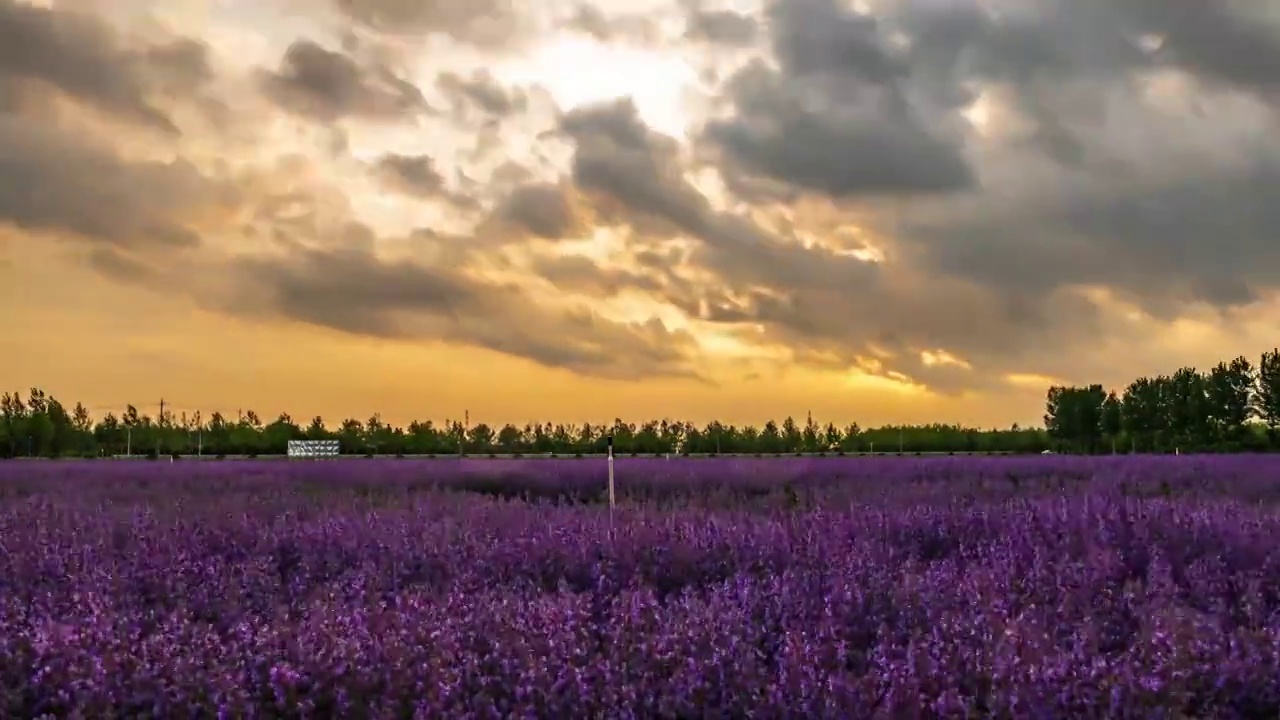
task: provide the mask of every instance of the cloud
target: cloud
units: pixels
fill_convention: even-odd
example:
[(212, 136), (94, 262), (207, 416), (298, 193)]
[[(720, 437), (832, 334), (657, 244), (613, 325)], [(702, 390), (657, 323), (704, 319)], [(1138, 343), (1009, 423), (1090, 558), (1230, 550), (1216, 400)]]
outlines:
[(726, 10), (694, 10), (687, 19), (686, 37), (730, 46), (746, 46), (755, 42), (759, 29), (759, 24), (753, 17)]
[[(738, 306), (791, 346), (842, 362), (874, 346), (895, 351), (885, 365), (948, 387), (979, 387), (999, 371), (1028, 367), (1063, 376), (1080, 371), (1079, 357), (1065, 351), (1117, 331), (1093, 288), (1105, 288), (1166, 322), (1198, 303), (1226, 310), (1249, 305), (1277, 288), (1277, 254), (1271, 242), (1279, 145), (1274, 141), (1277, 17), (1256, 6), (1217, 4), (1185, 10), (1142, 0), (1114, 3), (1025, 0), (994, 14), (980, 2), (887, 1), (862, 14), (827, 0), (775, 0), (767, 9), (771, 62), (756, 61), (739, 70), (724, 87), (725, 113), (707, 122), (700, 140), (722, 164), (723, 178), (737, 198), (788, 207), (794, 226), (819, 235), (824, 228), (803, 218), (804, 209), (826, 201), (880, 240), (890, 260), (844, 283), (824, 281), (831, 264), (801, 262), (816, 251), (791, 245), (771, 267), (770, 293)], [(941, 369), (910, 359), (931, 340), (967, 358), (975, 369), (940, 378)], [(738, 253), (736, 265), (706, 260), (730, 286), (763, 278), (750, 253)], [(679, 183), (668, 183), (641, 195), (651, 203)], [(804, 268), (782, 280), (776, 267)], [(701, 205), (680, 191), (686, 209)], [(978, 103), (984, 108), (980, 122), (970, 114)], [(750, 227), (743, 218), (719, 226)]]
[(312, 41), (300, 39), (288, 48), (277, 71), (262, 73), (262, 87), (267, 96), (279, 106), (287, 111), (319, 121), (332, 121), (350, 117), (373, 120), (400, 120), (426, 112), (429, 108), (419, 88), (383, 66), (364, 67), (349, 55), (328, 49)]
[[(682, 176), (675, 142), (646, 128), (629, 100), (577, 109), (564, 117), (561, 128), (577, 144), (572, 164), (575, 184), (595, 200), (600, 221), (629, 226), (642, 234), (680, 236), (698, 241), (687, 261), (694, 270), (712, 274), (712, 281), (693, 285), (669, 276), (659, 292), (663, 299), (708, 323), (734, 325), (764, 323), (776, 339), (828, 355), (835, 350), (837, 360), (826, 364), (849, 366), (874, 343), (906, 353), (937, 335), (965, 346), (965, 339), (987, 338), (1016, 324), (1027, 328), (1039, 319), (1006, 313), (986, 321), (987, 330), (976, 332), (962, 324), (966, 312), (990, 312), (993, 304), (964, 288), (932, 286), (909, 277), (889, 276), (879, 265), (838, 249), (804, 243), (766, 228), (742, 215), (714, 210), (707, 198)], [(639, 289), (653, 290), (651, 281), (636, 282)], [(615, 285), (626, 278), (615, 275), (607, 281)], [(1006, 341), (1019, 336), (1008, 332)]]
[(536, 182), (519, 185), (502, 199), (492, 214), (494, 220), (537, 238), (556, 240), (583, 234), (589, 229), (567, 188), (553, 184)]
[(568, 114), (562, 122), (563, 131), (575, 140), (576, 148), (572, 163), (573, 178), (581, 189), (598, 197), (601, 218), (622, 222), (642, 232), (680, 234), (699, 240), (698, 261), (716, 270), (722, 277), (745, 284), (783, 290), (805, 284), (831, 287), (854, 282), (874, 282), (875, 268), (866, 262), (818, 249), (806, 249), (737, 214), (716, 211), (703, 194), (684, 178), (675, 141), (652, 131), (641, 123), (634, 102), (623, 100), (580, 109)]
[(976, 180), (958, 142), (945, 139), (924, 125), (921, 115), (894, 88), (864, 85), (848, 76), (824, 79), (816, 85), (821, 108), (816, 110), (804, 100), (805, 78), (785, 78), (755, 62), (729, 80), (734, 113), (732, 119), (712, 121), (705, 129), (704, 139), (720, 148), (739, 171), (835, 197), (947, 192), (970, 187)]
[(186, 38), (136, 51), (123, 46), (115, 30), (96, 15), (60, 9), (52, 9), (9, 0), (0, 0), (0, 87), (8, 98), (0, 101), (14, 110), (24, 95), (47, 87), (112, 117), (175, 136), (179, 130), (167, 113), (155, 103), (154, 94), (162, 89), (183, 96), (210, 77), (203, 44)]
[(581, 306), (554, 307), (542, 304), (522, 290), (474, 277), (459, 269), (446, 269), (408, 260), (389, 261), (360, 250), (307, 250), (284, 257), (243, 258), (234, 265), (235, 291), (227, 296), (225, 309), (254, 316), (265, 311), (287, 319), (355, 335), (400, 339), (429, 339), (453, 341), (527, 359), (547, 367), (562, 368), (589, 376), (630, 380), (658, 377), (698, 378), (689, 361), (697, 341), (686, 332), (670, 330), (658, 320), (634, 323), (609, 320)]
[(479, 70), (467, 77), (451, 72), (443, 72), (437, 79), (436, 84), (441, 90), (454, 99), (455, 107), (462, 106), (473, 107), (492, 117), (503, 118), (523, 112), (528, 108), (528, 99), (521, 91), (504, 88), (498, 82), (488, 71)]
[(439, 34), (467, 43), (486, 48), (498, 48), (513, 42), (525, 34), (525, 18), (510, 0), (475, 0), (471, 2), (456, 2), (452, 0), (332, 0), (341, 13), (366, 27), (388, 35), (416, 35)]
[[(760, 12), (740, 13), (678, 0), (641, 9), (598, 3), (536, 11), (494, 0), (476, 3), (292, 0), (285, 11), (226, 6), (196, 22), (171, 5), (164, 16), (203, 34), (174, 35), (163, 22), (122, 25), (117, 4), (91, 2), (78, 12), (0, 1), (0, 222), (23, 230), (21, 243), (70, 240), (87, 267), (120, 283), (194, 295), (235, 317), (289, 320), (352, 335), (476, 346), (588, 375), (611, 377), (689, 376), (720, 359), (717, 342), (762, 363), (730, 370), (738, 378), (771, 362), (826, 372), (868, 372), (948, 391), (1006, 392), (1008, 375), (1087, 380), (1130, 372), (1129, 356), (1177, 363), (1173, 351), (1140, 352), (1189, 317), (1263, 338), (1254, 318), (1280, 288), (1280, 249), (1271, 237), (1280, 220), (1280, 142), (1276, 136), (1280, 19), (1272, 2), (1169, 4), (1155, 0), (1014, 0), (1010, 2), (911, 0), (768, 0)], [(545, 109), (537, 72), (515, 72), (510, 51), (563, 40), (567, 30), (715, 69), (724, 83), (677, 89), (601, 71), (601, 87), (557, 89), (560, 111)], [(190, 122), (213, 103), (234, 123)], [(667, 136), (648, 125), (689, 128)]]
[(115, 281), (132, 285), (142, 285), (155, 281), (159, 273), (156, 269), (139, 258), (110, 247), (95, 247), (86, 256), (87, 263), (96, 272)]
[(937, 79), (951, 73), (950, 83), (984, 82), (1009, 125), (982, 149), (984, 193), (947, 201), (913, 217), (900, 217), (896, 229), (936, 272), (967, 278), (998, 291), (1036, 299), (1070, 285), (1108, 286), (1155, 312), (1176, 314), (1183, 304), (1201, 302), (1225, 308), (1254, 302), (1260, 289), (1276, 287), (1279, 258), (1267, 238), (1277, 219), (1273, 213), (1280, 146), (1274, 139), (1273, 83), (1280, 78), (1280, 22), (1241, 5), (1220, 4), (1179, 8), (1144, 0), (1076, 3), (1042, 0), (1007, 18), (996, 18), (975, 4), (937, 10), (923, 2), (907, 3), (900, 23), (920, 38), (920, 50), (906, 55), (916, 74)]
[(976, 179), (964, 151), (963, 136), (959, 134), (955, 109), (912, 87), (910, 66), (893, 51), (877, 18), (846, 9), (832, 0), (785, 0), (771, 4), (768, 15), (776, 70), (757, 60), (741, 69), (727, 82), (726, 93), (731, 109), (730, 117), (707, 123), (703, 138), (720, 149), (738, 171), (836, 197), (947, 192), (971, 187)]
[(565, 23), (565, 28), (587, 35), (598, 42), (607, 44), (620, 43), (642, 46), (652, 46), (660, 41), (661, 31), (655, 18), (640, 13), (608, 12), (596, 5), (579, 4)]
[(430, 156), (422, 155), (411, 156), (392, 153), (388, 153), (379, 159), (375, 167), (378, 177), (389, 187), (407, 195), (425, 198), (439, 197), (445, 193), (445, 179), (436, 168), (435, 162)]
[(165, 163), (126, 161), (108, 149), (95, 146), (59, 130), (12, 115), (0, 114), (0, 219), (25, 229), (68, 233), (85, 241), (121, 247), (194, 248), (200, 244), (199, 233), (188, 224), (209, 208), (235, 203), (235, 191), (208, 179), (193, 166), (181, 160)]
[(180, 94), (205, 85), (213, 81), (215, 74), (211, 65), (209, 47), (202, 42), (188, 38), (181, 38), (170, 42), (149, 47), (143, 51), (142, 55), (155, 78), (166, 91), (172, 94)]

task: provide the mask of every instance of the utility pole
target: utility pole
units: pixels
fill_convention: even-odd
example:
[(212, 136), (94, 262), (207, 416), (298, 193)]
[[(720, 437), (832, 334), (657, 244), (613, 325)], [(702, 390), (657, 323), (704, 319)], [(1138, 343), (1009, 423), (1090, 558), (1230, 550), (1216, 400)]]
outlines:
[(900, 426), (899, 431), (899, 454), (901, 455), (903, 452), (903, 430)]
[(464, 443), (469, 431), (469, 410), (464, 410), (464, 425), (462, 433), (460, 433), (459, 442), (459, 453), (460, 457), (465, 455)]
[(159, 455), (165, 430), (166, 423), (164, 410), (165, 402), (162, 396), (159, 405), (159, 417), (157, 422), (156, 445), (156, 454)]
[(132, 425), (126, 427), (127, 434), (126, 447), (126, 456), (131, 458), (131, 443)]

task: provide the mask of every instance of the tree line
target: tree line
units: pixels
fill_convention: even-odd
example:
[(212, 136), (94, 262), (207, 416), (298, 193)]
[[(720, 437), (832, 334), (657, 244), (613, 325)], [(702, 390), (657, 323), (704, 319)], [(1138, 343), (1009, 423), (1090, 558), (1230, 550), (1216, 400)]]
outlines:
[(1225, 361), (1204, 373), (1187, 366), (1169, 375), (1137, 378), (1119, 394), (1099, 384), (1049, 387), (1043, 428), (980, 429), (951, 424), (889, 425), (873, 428), (817, 422), (810, 416), (801, 423), (791, 417), (758, 425), (700, 424), (668, 419), (637, 423), (531, 423), (496, 427), (483, 423), (415, 421), (402, 428), (383, 421), (377, 413), (365, 421), (349, 417), (333, 428), (318, 416), (303, 425), (284, 412), (268, 423), (251, 409), (231, 418), (218, 414), (160, 412), (155, 418), (130, 406), (95, 420), (81, 402), (69, 407), (39, 388), (0, 395), (0, 457), (96, 457), (126, 455), (284, 455), (289, 440), (339, 440), (341, 453), (366, 455), (533, 454), (573, 455), (604, 452), (609, 435), (618, 454), (985, 453), (1229, 452), (1280, 449), (1280, 349), (1264, 352), (1256, 368), (1245, 356)]
[(1044, 422), (1051, 446), (1072, 452), (1230, 452), (1280, 449), (1280, 349), (1264, 352), (1257, 367), (1244, 356), (1221, 362), (1204, 373), (1193, 367), (1184, 367), (1171, 374), (1136, 378), (1122, 392), (1108, 391), (1099, 383), (1085, 386), (1055, 386), (1048, 389)]
[(363, 455), (532, 454), (572, 455), (605, 452), (608, 436), (613, 435), (616, 454), (688, 454), (893, 453), (1037, 453), (1050, 446), (1050, 438), (1039, 428), (979, 429), (946, 424), (887, 426), (865, 429), (855, 423), (840, 427), (832, 423), (820, 424), (811, 417), (800, 423), (789, 416), (780, 423), (771, 420), (760, 426), (656, 420), (642, 423), (533, 423), (495, 427), (482, 423), (415, 421), (402, 428), (383, 421), (377, 413), (365, 421), (349, 417), (333, 428), (318, 416), (303, 425), (284, 412), (268, 423), (251, 409), (232, 419), (215, 412), (204, 418), (201, 413), (179, 414), (163, 411), (153, 418), (130, 404), (118, 415), (110, 412), (95, 421), (81, 403), (68, 407), (40, 389), (32, 388), (25, 399), (15, 392), (0, 395), (0, 457), (94, 457), (128, 455), (243, 455), (250, 456), (284, 454), (289, 440), (339, 440), (342, 453)]

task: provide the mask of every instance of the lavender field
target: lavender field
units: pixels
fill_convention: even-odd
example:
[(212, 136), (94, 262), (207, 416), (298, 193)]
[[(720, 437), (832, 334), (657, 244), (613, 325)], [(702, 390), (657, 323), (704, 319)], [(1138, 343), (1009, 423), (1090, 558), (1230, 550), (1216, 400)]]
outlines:
[(433, 461), (0, 463), (0, 713), (7, 717), (608, 718), (1273, 718), (1280, 714), (1280, 458), (1261, 456), (1110, 458), (1022, 458), (619, 459), (619, 509), (604, 506), (605, 467), (584, 461)]

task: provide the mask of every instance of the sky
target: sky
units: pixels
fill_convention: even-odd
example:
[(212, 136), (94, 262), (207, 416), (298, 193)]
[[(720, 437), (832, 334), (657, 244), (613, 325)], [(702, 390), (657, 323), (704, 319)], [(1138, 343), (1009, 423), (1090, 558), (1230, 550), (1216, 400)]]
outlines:
[(0, 381), (13, 391), (35, 386), (100, 414), (124, 408), (218, 411), (391, 420), (462, 418), (486, 423), (668, 418), (758, 424), (790, 415), (861, 424), (955, 422), (988, 427), (1040, 423), (1048, 384), (1099, 382), (1119, 390), (1135, 377), (1258, 354), (1280, 343), (1280, 1), (1048, 0), (771, 0), (714, 4), (697, 0), (470, 0), (0, 0)]

